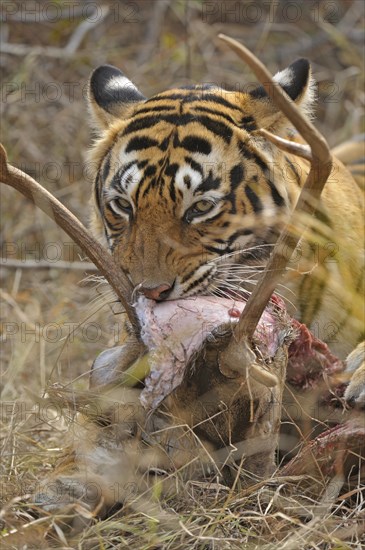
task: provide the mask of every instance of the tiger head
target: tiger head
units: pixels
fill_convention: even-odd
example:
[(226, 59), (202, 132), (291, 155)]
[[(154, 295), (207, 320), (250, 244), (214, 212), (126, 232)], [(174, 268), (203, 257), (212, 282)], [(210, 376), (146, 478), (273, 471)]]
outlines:
[[(91, 76), (89, 86), (89, 105), (99, 136), (92, 152), (93, 163), (96, 167), (94, 198), (93, 230), (106, 243), (117, 262), (127, 274), (135, 288), (154, 300), (174, 299), (199, 294), (231, 292), (239, 287), (248, 289), (264, 266), (279, 228), (296, 199), (304, 176), (300, 173), (303, 168), (256, 133), (259, 128), (294, 138), (287, 120), (268, 98), (263, 87), (256, 87), (250, 91), (229, 91), (208, 84), (169, 90), (147, 99), (118, 68), (106, 65), (96, 69)], [(306, 112), (310, 111), (314, 96), (310, 66), (307, 60), (300, 59), (274, 77), (290, 98)]]

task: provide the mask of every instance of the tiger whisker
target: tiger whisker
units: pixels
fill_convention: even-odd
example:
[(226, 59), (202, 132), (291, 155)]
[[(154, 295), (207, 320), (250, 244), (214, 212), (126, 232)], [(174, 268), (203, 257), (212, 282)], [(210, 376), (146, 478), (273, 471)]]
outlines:
[(284, 284), (282, 283), (280, 283), (276, 286), (279, 287), (285, 290), (289, 293), (293, 295), (294, 296), (295, 296), (295, 292), (290, 288)]
[(96, 297), (102, 297), (107, 296), (105, 297), (114, 296), (115, 298), (115, 294), (113, 290), (109, 286), (107, 287), (94, 287), (95, 290), (98, 296)]
[[(263, 270), (250, 270), (240, 269), (242, 270), (237, 269), (231, 270), (228, 267), (223, 269), (217, 268), (216, 273), (225, 275), (230, 276), (234, 276), (236, 277), (240, 275), (240, 274), (244, 275), (248, 274), (252, 276), (262, 274)], [(273, 271), (275, 270), (270, 270)]]
[[(215, 280), (211, 285), (216, 293), (220, 295), (224, 295), (225, 297), (232, 298), (232, 292), (235, 292), (237, 295), (237, 299), (242, 299), (242, 290), (250, 294), (251, 291), (246, 288), (243, 289), (234, 282), (236, 281), (240, 284), (244, 283), (253, 285), (254, 287), (258, 281), (256, 280), (231, 277), (231, 278), (220, 281)], [(295, 310), (297, 309), (291, 300), (276, 289), (275, 294), (282, 299), (288, 304)], [(293, 291), (283, 284), (280, 284), (277, 286), (282, 288), (286, 291), (291, 293), (294, 295)], [(229, 292), (228, 294), (224, 292), (225, 287)]]
[(241, 273), (262, 273), (264, 268), (256, 269), (258, 268), (250, 269), (246, 269), (246, 267), (241, 265), (242, 266), (235, 266), (231, 267), (228, 265), (224, 266), (217, 266), (217, 272), (222, 273), (230, 273), (234, 272)]
[(138, 291), (142, 288), (144, 281), (136, 285), (133, 289), (131, 299), (132, 297), (132, 301), (134, 301), (136, 300)]
[[(231, 290), (229, 293), (224, 291), (222, 288), (218, 287), (215, 287), (211, 289), (210, 290), (213, 296), (223, 297), (229, 299), (231, 299), (235, 296), (232, 296), (232, 292)], [(233, 292), (237, 292), (236, 298), (241, 300), (242, 299), (242, 295), (236, 291), (233, 291)]]
[(216, 273), (215, 271), (215, 276), (217, 276), (220, 278), (228, 279), (233, 278), (237, 281), (239, 278), (252, 277), (256, 277), (260, 276), (262, 272), (260, 271), (232, 270), (219, 270), (217, 269)]
[[(234, 284), (227, 281), (223, 281), (223, 285), (220, 285), (224, 288), (231, 289), (237, 291), (241, 291), (246, 289), (242, 289), (239, 285), (238, 287), (237, 284)], [(239, 282), (246, 282), (250, 284), (255, 285), (257, 284), (257, 281), (246, 280), (242, 280)]]
[(219, 261), (224, 260), (235, 255), (253, 251), (258, 250), (262, 249), (260, 248), (273, 247), (274, 245), (275, 244), (271, 244), (267, 243), (267, 244), (256, 245), (252, 247), (240, 249), (227, 253), (222, 254), (222, 256), (218, 256), (217, 258), (213, 258), (206, 263), (219, 263)]
[(118, 300), (115, 294), (112, 290), (105, 290), (104, 292), (96, 296), (89, 301), (88, 305), (93, 305), (99, 302), (101, 302), (105, 305), (118, 302)]
[(109, 284), (105, 278), (104, 276), (94, 274), (90, 274), (81, 279), (80, 283), (86, 283)]

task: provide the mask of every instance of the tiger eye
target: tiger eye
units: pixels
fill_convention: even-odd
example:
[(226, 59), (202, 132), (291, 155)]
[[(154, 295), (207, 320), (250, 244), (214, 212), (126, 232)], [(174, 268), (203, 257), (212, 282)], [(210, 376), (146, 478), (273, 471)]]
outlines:
[(119, 197), (110, 201), (110, 206), (116, 215), (120, 215), (121, 213), (122, 212), (131, 216), (132, 210), (133, 212), (131, 203), (125, 198), (123, 197)]
[(209, 200), (203, 200), (198, 201), (191, 206), (186, 212), (183, 219), (189, 224), (194, 218), (198, 218), (211, 211), (215, 207), (215, 203)]
[(195, 212), (200, 213), (205, 213), (212, 209), (214, 205), (211, 201), (204, 200), (200, 200), (194, 204), (192, 208)]
[(123, 210), (130, 210), (131, 208), (131, 206), (128, 200), (123, 198), (117, 198), (119, 199), (115, 199), (115, 204)]

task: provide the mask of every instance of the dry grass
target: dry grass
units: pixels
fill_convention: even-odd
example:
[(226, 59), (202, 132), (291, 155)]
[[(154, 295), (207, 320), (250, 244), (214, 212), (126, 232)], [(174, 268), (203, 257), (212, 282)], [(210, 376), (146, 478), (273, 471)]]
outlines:
[[(4, 548), (144, 549), (317, 548), (355, 549), (365, 542), (364, 496), (355, 480), (348, 499), (326, 495), (320, 503), (298, 493), (296, 480), (274, 478), (247, 491), (231, 490), (220, 484), (192, 483), (180, 487), (179, 496), (161, 501), (163, 511), (141, 510), (136, 504), (115, 517), (92, 525), (76, 539), (68, 540), (62, 529), (63, 517), (33, 517), (28, 504), (41, 479), (51, 472), (62, 451), (70, 419), (59, 410), (45, 405), (40, 399), (49, 384), (61, 382), (81, 391), (87, 387), (87, 375), (95, 355), (117, 341), (119, 326), (117, 307), (101, 297), (101, 288), (83, 279), (86, 272), (60, 268), (60, 260), (73, 261), (83, 257), (66, 235), (32, 205), (8, 188), (1, 190), (2, 231), (1, 312), (3, 346), (2, 351), (2, 515)], [(296, 2), (297, 12), (287, 10), (284, 3), (252, 2), (203, 2), (199, 0), (168, 2), (157, 10), (155, 1), (110, 2), (110, 15), (86, 34), (74, 55), (57, 58), (31, 51), (37, 46), (63, 47), (82, 20), (77, 15), (52, 18), (50, 5), (70, 6), (71, 2), (26, 2), (35, 6), (36, 22), (13, 20), (24, 13), (24, 2), (5, 2), (3, 8), (13, 15), (3, 28), (3, 38), (10, 43), (31, 46), (28, 55), (1, 54), (2, 79), (1, 138), (13, 163), (34, 176), (86, 223), (88, 218), (87, 199), (91, 184), (85, 160), (91, 137), (82, 91), (91, 70), (104, 61), (121, 67), (147, 95), (175, 85), (201, 81), (235, 85), (254, 80), (247, 70), (216, 38), (219, 31), (242, 40), (274, 71), (302, 55), (310, 58), (319, 84), (318, 126), (333, 146), (363, 130), (364, 113), (362, 28), (364, 21), (363, 1)], [(31, 268), (8, 266), (13, 259), (33, 262)]]

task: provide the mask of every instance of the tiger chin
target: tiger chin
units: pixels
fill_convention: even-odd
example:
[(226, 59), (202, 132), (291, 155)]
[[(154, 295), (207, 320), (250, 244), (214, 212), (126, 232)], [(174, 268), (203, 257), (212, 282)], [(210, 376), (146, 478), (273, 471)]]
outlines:
[[(229, 91), (207, 84), (168, 90), (147, 99), (119, 69), (106, 65), (94, 70), (89, 83), (89, 108), (98, 136), (90, 156), (96, 169), (92, 203), (92, 230), (127, 274), (136, 291), (157, 302), (202, 294), (224, 296), (252, 289), (264, 267), (276, 238), (296, 202), (309, 169), (307, 161), (280, 150), (256, 133), (261, 127), (292, 141), (300, 141), (289, 122), (270, 100), (261, 86), (247, 92)], [(188, 420), (192, 400), (188, 384), (168, 398), (150, 426), (138, 404), (139, 389), (129, 390), (128, 399), (135, 407), (128, 421), (118, 419), (117, 410), (107, 410), (102, 420), (84, 420), (77, 434), (70, 466), (55, 474), (55, 490), (60, 502), (56, 504), (54, 493), (39, 498), (39, 503), (51, 510), (80, 500), (97, 515), (106, 515), (128, 497), (124, 489), (116, 497), (110, 487), (136, 483), (138, 495), (151, 486), (151, 478), (186, 466), (194, 455), (199, 457), (199, 467), (188, 468), (188, 478), (206, 474), (206, 457), (223, 446), (235, 442), (228, 433), (213, 434), (201, 427), (199, 414)], [(341, 161), (334, 159), (332, 172), (323, 192), (319, 209), (290, 263), (283, 293), (288, 299), (288, 310), (329, 345), (343, 360), (359, 342), (363, 328), (363, 215), (361, 190)], [(224, 431), (236, 425), (241, 440), (253, 436), (240, 425), (245, 421), (250, 430), (264, 429), (273, 394), (256, 382), (252, 388), (242, 390), (230, 419), (219, 428)], [(274, 77), (292, 100), (308, 116), (312, 116), (315, 100), (315, 88), (308, 60), (299, 59)], [(360, 345), (354, 362), (350, 355), (349, 368), (356, 368), (345, 395), (350, 402), (363, 403), (365, 366), (358, 358), (364, 352)], [(132, 334), (127, 334), (115, 371), (126, 370), (140, 354), (139, 344)], [(274, 468), (274, 457), (271, 449), (270, 454), (248, 462), (247, 479), (268, 475)], [(87, 497), (87, 482), (96, 480), (101, 492)], [(212, 369), (216, 361), (208, 353), (203, 368)], [(164, 433), (163, 426), (171, 426), (167, 441), (155, 434)], [(256, 398), (254, 414), (249, 411), (252, 393)], [(174, 454), (172, 441), (179, 441), (179, 453)], [(228, 391), (222, 402), (230, 399)], [(190, 428), (180, 431), (183, 424)]]

